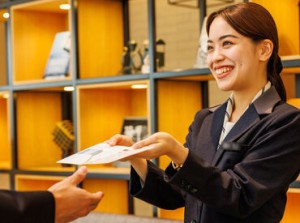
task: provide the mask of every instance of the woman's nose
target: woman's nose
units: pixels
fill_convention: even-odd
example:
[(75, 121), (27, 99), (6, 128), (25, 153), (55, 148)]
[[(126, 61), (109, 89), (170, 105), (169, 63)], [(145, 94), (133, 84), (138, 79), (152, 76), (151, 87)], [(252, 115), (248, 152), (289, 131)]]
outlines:
[(212, 53), (211, 57), (211, 61), (214, 62), (220, 61), (224, 59), (224, 56), (222, 50), (218, 48), (216, 48)]

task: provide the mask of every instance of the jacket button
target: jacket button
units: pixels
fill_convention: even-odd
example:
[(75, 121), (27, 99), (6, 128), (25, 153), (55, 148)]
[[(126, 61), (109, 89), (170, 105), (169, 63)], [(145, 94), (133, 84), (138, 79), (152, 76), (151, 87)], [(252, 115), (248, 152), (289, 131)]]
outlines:
[(197, 193), (198, 191), (198, 189), (196, 188), (192, 188), (190, 192), (193, 193)]

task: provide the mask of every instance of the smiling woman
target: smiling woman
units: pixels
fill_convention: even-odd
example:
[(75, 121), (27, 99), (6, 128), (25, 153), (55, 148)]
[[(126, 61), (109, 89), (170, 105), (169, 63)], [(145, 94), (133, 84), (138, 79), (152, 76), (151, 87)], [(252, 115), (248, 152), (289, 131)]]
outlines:
[[(194, 120), (189, 129), (185, 144), (181, 145), (173, 136), (165, 132), (158, 132), (132, 145), (135, 150), (150, 145), (152, 149), (130, 157), (130, 162), (132, 166), (130, 190), (132, 195), (156, 206), (167, 209), (175, 209), (179, 207), (185, 207), (185, 215), (184, 222), (235, 223), (260, 222), (269, 223), (279, 223), (282, 219), (286, 203), (286, 194), (289, 184), (296, 179), (300, 170), (300, 156), (298, 131), (300, 131), (300, 111), (294, 107), (287, 104), (285, 92), (280, 75), (282, 68), (281, 60), (278, 54), (278, 37), (276, 25), (270, 13), (263, 6), (253, 3), (240, 3), (220, 10), (211, 14), (207, 19), (208, 49), (207, 63), (220, 89), (231, 92), (231, 97), (219, 106), (203, 109), (196, 114)], [(148, 160), (164, 155), (168, 156), (172, 161), (164, 171)], [(127, 136), (115, 135), (107, 142), (111, 145), (129, 145), (133, 142)]]

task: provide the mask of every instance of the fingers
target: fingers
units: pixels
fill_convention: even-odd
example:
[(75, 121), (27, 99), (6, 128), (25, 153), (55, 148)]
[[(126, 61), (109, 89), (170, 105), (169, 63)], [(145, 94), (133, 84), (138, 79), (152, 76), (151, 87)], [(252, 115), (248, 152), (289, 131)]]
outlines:
[(86, 166), (81, 166), (76, 172), (72, 174), (69, 178), (71, 184), (76, 185), (83, 181), (84, 180), (86, 176), (88, 171)]
[(92, 194), (92, 198), (94, 201), (94, 202), (98, 204), (102, 199), (104, 196), (103, 192), (99, 191), (97, 192)]
[(131, 138), (127, 136), (119, 134), (117, 134), (113, 136), (108, 140), (105, 142), (111, 146), (121, 145), (126, 146), (131, 146), (133, 143)]

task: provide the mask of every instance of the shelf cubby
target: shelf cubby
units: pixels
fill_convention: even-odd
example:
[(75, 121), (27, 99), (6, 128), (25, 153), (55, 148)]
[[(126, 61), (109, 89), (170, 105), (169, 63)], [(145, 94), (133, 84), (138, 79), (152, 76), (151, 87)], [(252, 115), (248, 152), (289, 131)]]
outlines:
[[(12, 46), (12, 60), (13, 80), (14, 84), (37, 82), (41, 82), (46, 81), (43, 77), (45, 69), (56, 33), (66, 31), (70, 31), (70, 14), (68, 10), (62, 10), (58, 7), (62, 4), (67, 4), (70, 2), (66, 0), (45, 0), (41, 1), (35, 1), (22, 4), (13, 5), (11, 8), (11, 20), (12, 28), (11, 26)], [(62, 79), (70, 79), (70, 73), (68, 77)]]
[[(192, 122), (195, 115), (197, 111), (201, 109), (201, 81), (196, 81), (160, 80), (159, 79), (157, 87), (158, 112), (158, 131), (164, 131), (169, 133), (184, 144), (186, 135), (187, 135), (189, 126)], [(174, 211), (170, 211), (162, 209), (159, 209), (159, 217), (164, 218), (183, 219), (183, 207)], [(159, 163), (160, 167), (164, 169), (170, 162), (170, 158), (164, 156), (159, 158)]]
[(1, 16), (0, 23), (0, 48), (2, 49), (0, 52), (0, 86), (4, 86), (8, 84), (7, 67), (7, 53), (6, 51), (7, 47), (6, 34), (6, 30), (7, 26), (6, 19), (4, 19), (3, 14), (8, 12), (7, 11), (6, 9), (0, 9), (0, 18)]
[[(101, 191), (104, 193), (104, 197), (101, 201), (98, 206), (95, 210), (97, 212), (114, 213), (121, 214), (128, 214), (129, 212), (129, 197), (128, 184), (128, 180), (110, 179), (94, 179), (88, 178), (90, 179), (86, 179), (83, 183), (83, 188), (87, 190), (87, 191), (94, 192)], [(111, 201), (116, 201), (114, 202)]]
[(8, 173), (0, 173), (0, 189), (3, 190), (9, 190), (11, 188), (10, 185), (10, 177)]
[(10, 139), (11, 139), (10, 131), (10, 127), (9, 123), (10, 119), (9, 104), (10, 97), (8, 92), (1, 92), (0, 90), (0, 133), (1, 131), (0, 138), (0, 155), (1, 153), (0, 160), (0, 169), (8, 170), (12, 168), (11, 149)]
[[(80, 151), (88, 147), (107, 140), (112, 136), (118, 133), (121, 133), (122, 125), (125, 117), (141, 117), (148, 118), (149, 116), (149, 104), (148, 81), (130, 81), (128, 82), (85, 85), (78, 86), (77, 91), (78, 110), (77, 114), (78, 126), (78, 147)], [(142, 89), (135, 89), (133, 88), (138, 86), (142, 87)], [(150, 124), (149, 124), (148, 129), (150, 129)], [(149, 118), (147, 122), (150, 123)]]
[(121, 59), (124, 43), (124, 35), (123, 6), (122, 1), (107, 1), (101, 0), (97, 1), (93, 0), (78, 0), (77, 8), (78, 18), (77, 25), (78, 23), (78, 53), (79, 57), (78, 61), (79, 67), (79, 78), (83, 79), (86, 78), (91, 78), (107, 76), (113, 76), (118, 75), (118, 73), (121, 69)]
[(290, 188), (287, 194), (287, 202), (285, 211), (284, 216), (281, 222), (282, 223), (297, 223), (299, 220), (299, 211), (298, 207), (300, 206), (300, 192), (299, 188)]
[(43, 170), (57, 168), (62, 172), (63, 168), (59, 169), (60, 165), (55, 162), (62, 158), (62, 150), (55, 144), (54, 139), (53, 132), (58, 122), (69, 117), (71, 120), (72, 116), (63, 114), (70, 108), (71, 104), (67, 103), (63, 99), (68, 94), (61, 89), (49, 90), (43, 89), (45, 90), (19, 91), (15, 93), (16, 115), (17, 150), (18, 160), (18, 168), (23, 170), (30, 169), (39, 169)]
[(64, 177), (58, 176), (52, 176), (36, 175), (18, 174), (16, 175), (15, 176), (15, 184), (16, 190), (21, 191), (33, 191), (46, 190), (54, 184), (64, 179)]
[[(269, 10), (273, 17), (276, 23), (278, 29), (279, 41), (279, 52), (280, 56), (295, 55), (300, 55), (299, 49), (300, 51), (299, 38), (299, 5), (298, 7), (299, 1), (297, 0), (291, 0), (283, 1), (277, 0), (273, 1), (263, 0), (253, 0), (253, 2), (257, 3), (263, 6)], [(291, 23), (292, 25), (293, 28), (291, 28)]]

